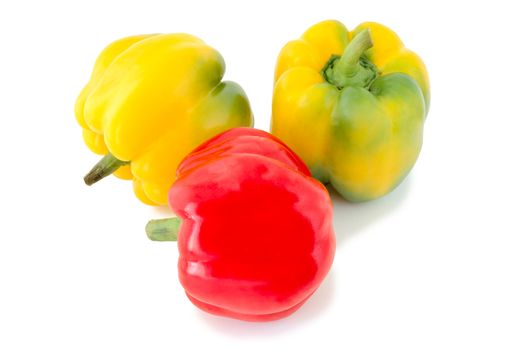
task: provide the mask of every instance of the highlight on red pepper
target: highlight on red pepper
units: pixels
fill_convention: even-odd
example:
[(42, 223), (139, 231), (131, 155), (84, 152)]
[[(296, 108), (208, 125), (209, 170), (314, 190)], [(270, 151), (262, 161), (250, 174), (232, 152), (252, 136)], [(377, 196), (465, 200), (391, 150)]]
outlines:
[(195, 149), (179, 164), (176, 180), (169, 192), (169, 205), (177, 217), (150, 221), (146, 228), (149, 238), (158, 241), (178, 240), (179, 258), (178, 267), (179, 279), (190, 301), (202, 310), (217, 315), (249, 321), (270, 321), (288, 316), (304, 304), (320, 285), (331, 267), (335, 251), (335, 238), (332, 222), (332, 206), (328, 192), (323, 185), (313, 178), (303, 161), (277, 138), (263, 131), (250, 128), (235, 128), (216, 136)]

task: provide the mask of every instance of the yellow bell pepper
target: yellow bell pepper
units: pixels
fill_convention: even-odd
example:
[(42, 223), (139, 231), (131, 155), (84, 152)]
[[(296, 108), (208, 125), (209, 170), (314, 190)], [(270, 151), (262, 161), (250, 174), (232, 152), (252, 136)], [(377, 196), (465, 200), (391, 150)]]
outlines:
[(222, 56), (215, 50), (196, 37), (188, 34), (158, 34), (127, 37), (114, 42), (104, 49), (96, 61), (91, 78), (77, 99), (75, 109), (76, 118), (83, 130), (83, 138), (90, 150), (97, 154), (105, 155), (85, 178), (85, 182), (90, 185), (113, 172), (118, 178), (133, 179), (133, 187), (137, 197), (143, 202), (153, 205), (165, 205), (168, 199), (167, 193), (175, 179), (177, 166), (185, 155), (205, 140), (232, 127), (253, 125), (253, 117), (247, 97), (239, 85), (228, 81), (222, 82), (225, 66)]
[(427, 71), (421, 59), (414, 53), (406, 48), (396, 34), (385, 26), (375, 23), (363, 23), (350, 32), (341, 22), (331, 20), (318, 23), (306, 31), (300, 39), (289, 42), (281, 51), (276, 65), (271, 130), (301, 156), (316, 177), (323, 182), (330, 183), (347, 200), (360, 201), (378, 198), (395, 188), (406, 176), (416, 161), (422, 145), (423, 127), (429, 104), (429, 85)]

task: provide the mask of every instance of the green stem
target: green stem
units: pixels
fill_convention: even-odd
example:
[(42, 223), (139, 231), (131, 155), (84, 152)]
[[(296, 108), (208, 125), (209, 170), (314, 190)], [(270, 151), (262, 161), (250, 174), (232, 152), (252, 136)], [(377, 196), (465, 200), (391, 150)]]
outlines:
[(331, 57), (323, 70), (323, 74), (328, 82), (340, 88), (348, 86), (358, 86), (368, 88), (380, 73), (371, 61), (364, 56), (364, 52), (373, 46), (369, 29), (365, 29), (357, 33), (352, 39), (345, 49), (341, 57)]
[(181, 219), (177, 217), (172, 218), (151, 220), (147, 223), (146, 228), (146, 232), (149, 239), (153, 241), (177, 241), (178, 237), (179, 230), (181, 222)]
[(100, 180), (116, 171), (120, 167), (129, 163), (128, 161), (123, 161), (118, 159), (110, 153), (108, 153), (94, 166), (84, 178), (86, 185), (90, 186)]

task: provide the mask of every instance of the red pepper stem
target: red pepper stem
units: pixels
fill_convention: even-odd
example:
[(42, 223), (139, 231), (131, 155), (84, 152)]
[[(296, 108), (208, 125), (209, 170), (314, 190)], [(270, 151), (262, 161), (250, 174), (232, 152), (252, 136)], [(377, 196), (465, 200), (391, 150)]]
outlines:
[(171, 218), (151, 220), (147, 223), (146, 228), (146, 232), (149, 239), (153, 241), (177, 241), (178, 237), (179, 230), (181, 222), (181, 219), (177, 217), (173, 217)]
[(118, 159), (110, 153), (107, 153), (84, 177), (84, 181), (88, 187), (114, 172), (119, 168), (124, 165), (128, 164), (130, 162), (120, 160)]

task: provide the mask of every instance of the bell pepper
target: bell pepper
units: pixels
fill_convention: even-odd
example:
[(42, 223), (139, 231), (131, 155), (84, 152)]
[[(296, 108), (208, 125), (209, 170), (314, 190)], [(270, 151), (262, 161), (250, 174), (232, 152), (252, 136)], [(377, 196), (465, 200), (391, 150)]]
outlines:
[(179, 252), (178, 272), (180, 281), (190, 301), (206, 312), (227, 317), (250, 321), (269, 321), (287, 316), (300, 307), (316, 290), (330, 269), (335, 251), (335, 238), (332, 223), (332, 207), (328, 193), (323, 185), (310, 176), (308, 168), (285, 144), (266, 132), (249, 128), (235, 128), (219, 135), (198, 147), (181, 162), (177, 171), (177, 178), (169, 193), (169, 204), (177, 217), (150, 221), (146, 228), (149, 238), (158, 241), (177, 240)]
[(220, 53), (195, 36), (184, 34), (158, 34), (127, 37), (114, 42), (104, 49), (96, 61), (91, 78), (77, 99), (75, 109), (76, 118), (82, 128), (84, 140), (89, 149), (97, 154), (105, 155), (84, 179), (88, 186), (113, 172), (120, 178), (133, 179), (133, 187), (137, 197), (147, 204), (162, 205), (167, 203), (167, 193), (174, 180), (177, 167), (182, 158), (200, 143), (225, 130), (238, 126), (252, 126), (253, 118), (247, 97), (241, 87), (234, 82), (222, 81), (225, 65)]
[(271, 130), (304, 160), (316, 178), (325, 183), (330, 183), (345, 198), (352, 201), (364, 201), (380, 197), (394, 189), (406, 176), (417, 160), (422, 145), (424, 121), (429, 107), (429, 85), (427, 71), (421, 59), (413, 52), (404, 47), (403, 43), (393, 31), (378, 23), (362, 23), (350, 32), (341, 22), (331, 20), (318, 23), (307, 30), (300, 39), (289, 42), (280, 52), (275, 73)]

